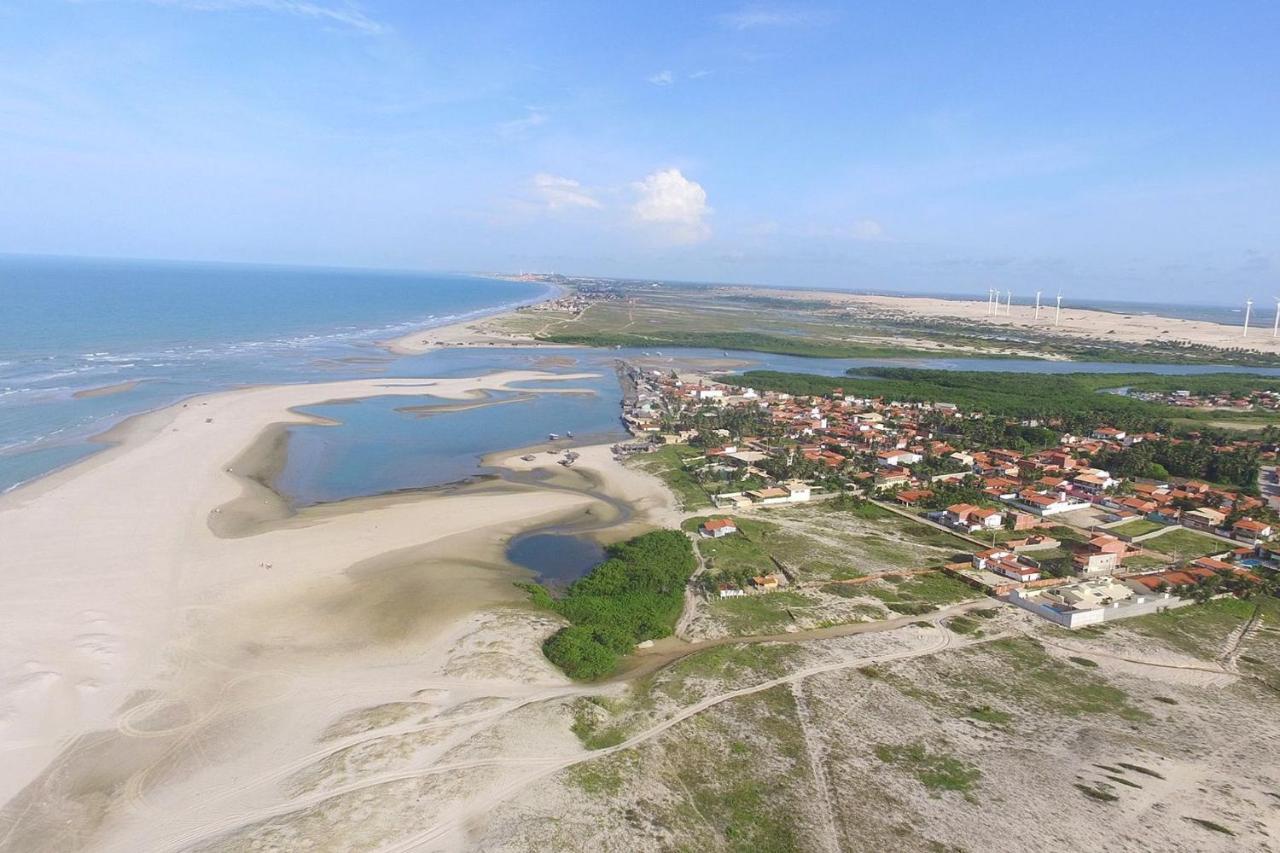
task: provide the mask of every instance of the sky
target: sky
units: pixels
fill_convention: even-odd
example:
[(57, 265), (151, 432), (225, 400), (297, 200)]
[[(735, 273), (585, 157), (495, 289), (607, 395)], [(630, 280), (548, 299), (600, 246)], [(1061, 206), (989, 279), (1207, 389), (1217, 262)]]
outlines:
[(0, 0), (0, 252), (479, 271), (533, 271), (911, 292), (1061, 291), (1076, 297), (1221, 303), (1280, 295), (1280, 6), (1269, 2), (875, 3), (526, 2), (357, 0)]

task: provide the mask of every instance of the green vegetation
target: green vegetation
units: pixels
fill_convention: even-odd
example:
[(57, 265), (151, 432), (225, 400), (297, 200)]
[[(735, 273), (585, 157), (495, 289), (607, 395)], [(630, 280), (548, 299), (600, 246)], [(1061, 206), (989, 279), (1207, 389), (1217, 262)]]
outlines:
[(965, 714), (967, 717), (994, 725), (1003, 726), (1008, 725), (1012, 720), (1012, 715), (1006, 712), (993, 708), (987, 704), (981, 706), (969, 708)]
[(888, 574), (878, 583), (869, 583), (864, 586), (866, 593), (879, 599), (892, 611), (907, 615), (920, 615), (931, 612), (943, 606), (973, 599), (979, 596), (974, 590), (956, 579), (939, 572), (933, 572), (905, 578)]
[[(613, 332), (554, 332), (538, 335), (538, 339), (546, 342), (597, 347), (627, 347), (645, 349), (677, 347), (734, 350), (817, 358), (896, 358), (916, 356), (921, 351), (907, 347), (854, 343), (744, 331), (723, 332), (662, 329), (645, 333)], [(983, 357), (983, 352), (966, 353), (967, 357)]]
[(534, 601), (564, 616), (571, 624), (548, 639), (542, 646), (547, 657), (573, 678), (592, 679), (608, 675), (616, 668), (620, 656), (629, 653), (638, 642), (670, 635), (682, 609), (684, 588), (696, 565), (688, 537), (677, 530), (652, 532), (608, 548), (608, 558), (587, 575), (572, 584), (563, 599), (553, 599), (544, 587), (534, 584), (528, 586)]
[(1254, 602), (1231, 598), (1223, 598), (1195, 606), (1175, 609), (1125, 620), (1122, 626), (1127, 630), (1158, 640), (1176, 650), (1206, 660), (1213, 660), (1220, 654), (1228, 635), (1253, 616), (1255, 604), (1261, 608), (1268, 621), (1280, 617), (1280, 603), (1273, 599), (1264, 599)]
[(625, 780), (634, 774), (638, 763), (634, 754), (625, 751), (617, 754), (600, 758), (577, 765), (566, 772), (566, 781), (590, 795), (607, 796), (615, 796), (621, 791)]
[(1107, 528), (1106, 532), (1122, 536), (1133, 537), (1141, 536), (1161, 529), (1166, 526), (1156, 522), (1144, 519), (1135, 519), (1113, 527)]
[(711, 506), (711, 501), (706, 491), (689, 472), (684, 466), (688, 457), (702, 455), (699, 450), (680, 445), (667, 445), (652, 453), (645, 454), (636, 458), (637, 467), (662, 479), (678, 498), (682, 506), (686, 509), (693, 510)]
[(1098, 666), (1097, 662), (1088, 658), (1076, 656), (1069, 656), (1068, 660), (1080, 666), (1087, 668), (1097, 668)]
[(710, 518), (732, 517), (739, 532), (719, 538), (699, 538), (697, 546), (708, 566), (708, 584), (734, 582), (743, 586), (752, 577), (776, 572), (776, 568), (766, 549), (759, 543), (771, 533), (778, 530), (778, 526), (769, 522), (732, 516), (701, 516), (683, 521), (682, 528), (688, 532), (695, 532)]
[(1145, 721), (1150, 715), (1131, 703), (1127, 694), (1092, 672), (1072, 667), (1049, 654), (1035, 641), (1026, 637), (992, 641), (979, 649), (962, 651), (962, 655), (992, 655), (996, 665), (983, 667), (971, 664), (964, 669), (963, 684), (980, 695), (1033, 705), (1052, 713), (1068, 716), (1087, 714), (1115, 714), (1126, 720)]
[(968, 791), (981, 776), (981, 772), (975, 767), (945, 753), (932, 752), (924, 743), (917, 742), (904, 745), (879, 744), (874, 749), (875, 755), (881, 762), (898, 766), (914, 775), (929, 791)]
[(794, 608), (806, 608), (814, 606), (814, 601), (801, 593), (790, 591), (778, 591), (762, 594), (712, 600), (709, 605), (709, 611), (719, 617), (734, 635), (746, 635), (780, 633), (794, 621), (789, 611)]
[(952, 618), (946, 623), (948, 628), (954, 632), (965, 635), (981, 635), (981, 622), (977, 619), (963, 615)]
[(709, 680), (717, 690), (734, 689), (784, 675), (802, 654), (802, 650), (794, 645), (782, 643), (751, 643), (745, 644), (717, 646), (680, 659), (662, 671), (656, 680), (654, 689), (681, 703), (693, 703), (704, 697), (694, 686)]
[(1180, 559), (1192, 559), (1211, 554), (1231, 550), (1232, 546), (1217, 539), (1185, 529), (1175, 529), (1167, 533), (1145, 540), (1141, 544), (1145, 549), (1171, 555), (1175, 555)]

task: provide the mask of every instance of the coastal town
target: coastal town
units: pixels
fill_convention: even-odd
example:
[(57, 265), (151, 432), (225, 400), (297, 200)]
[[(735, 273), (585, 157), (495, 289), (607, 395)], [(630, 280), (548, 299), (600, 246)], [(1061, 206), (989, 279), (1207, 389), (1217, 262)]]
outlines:
[[(780, 517), (770, 509), (814, 503), (868, 504), (953, 534), (969, 554), (920, 568), (945, 574), (971, 587), (1068, 629), (1186, 606), (1220, 596), (1247, 596), (1273, 587), (1280, 564), (1280, 547), (1272, 544), (1280, 518), (1256, 488), (1230, 487), (1191, 478), (1124, 476), (1103, 466), (1146, 444), (1196, 442), (1201, 436), (1128, 431), (1104, 422), (1081, 434), (1055, 430), (1056, 423), (1022, 423), (1050, 439), (1038, 448), (1010, 449), (975, 438), (990, 431), (964, 428), (993, 416), (943, 400), (923, 402), (845, 394), (841, 387), (821, 396), (755, 389), (745, 379), (730, 383), (706, 375), (623, 364), (626, 426), (637, 439), (619, 451), (664, 454), (677, 462), (665, 472), (686, 490), (699, 489), (717, 512), (696, 529), (701, 538), (715, 540), (740, 534), (736, 517)], [(729, 598), (774, 592), (792, 581), (781, 569), (736, 583), (728, 566), (721, 581), (703, 585), (709, 594)], [(1256, 459), (1250, 478), (1266, 482), (1273, 480), (1276, 445), (1256, 439), (1236, 438), (1212, 451)], [(1219, 406), (1219, 399), (1174, 393), (1168, 399)], [(1264, 392), (1244, 400), (1259, 406), (1275, 396)]]

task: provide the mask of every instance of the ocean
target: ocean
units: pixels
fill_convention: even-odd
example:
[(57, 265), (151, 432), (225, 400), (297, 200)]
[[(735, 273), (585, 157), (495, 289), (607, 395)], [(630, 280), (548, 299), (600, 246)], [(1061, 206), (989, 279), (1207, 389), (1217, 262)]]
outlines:
[[(546, 286), (468, 276), (380, 271), (0, 256), (0, 486), (0, 492), (94, 451), (87, 439), (130, 414), (157, 408), (194, 394), (245, 385), (354, 378), (383, 372), (395, 359), (375, 343), (426, 326), (442, 324), (543, 298)], [(139, 383), (126, 393), (84, 397), (76, 394), (128, 382)]]

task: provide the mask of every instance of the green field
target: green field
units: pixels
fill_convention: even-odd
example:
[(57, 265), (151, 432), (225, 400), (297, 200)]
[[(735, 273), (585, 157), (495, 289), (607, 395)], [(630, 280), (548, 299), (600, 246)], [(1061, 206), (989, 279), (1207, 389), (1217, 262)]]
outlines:
[(634, 465), (641, 470), (655, 475), (662, 479), (677, 497), (682, 507), (689, 511), (712, 506), (712, 502), (706, 491), (683, 466), (690, 457), (701, 455), (700, 451), (681, 445), (667, 445), (654, 452), (634, 457)]
[(867, 594), (879, 598), (891, 611), (906, 615), (926, 614), (944, 606), (981, 597), (974, 589), (948, 575), (939, 572), (906, 577), (887, 575), (879, 582), (866, 584), (863, 588)]
[(1123, 536), (1134, 537), (1144, 535), (1162, 529), (1167, 525), (1144, 519), (1135, 519), (1114, 527), (1106, 528), (1106, 532)]
[(1155, 551), (1182, 559), (1190, 559), (1231, 550), (1233, 546), (1217, 539), (1184, 529), (1177, 529), (1140, 543), (1144, 549)]
[(708, 572), (712, 577), (728, 576), (741, 578), (772, 573), (777, 570), (767, 551), (760, 543), (764, 534), (777, 529), (777, 525), (757, 520), (725, 515), (709, 515), (686, 519), (681, 526), (687, 532), (696, 533), (702, 523), (711, 518), (733, 518), (740, 531), (721, 538), (698, 537), (696, 546), (706, 561)]

